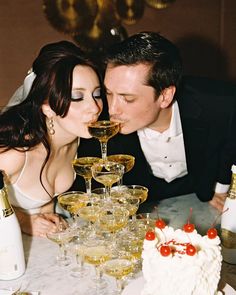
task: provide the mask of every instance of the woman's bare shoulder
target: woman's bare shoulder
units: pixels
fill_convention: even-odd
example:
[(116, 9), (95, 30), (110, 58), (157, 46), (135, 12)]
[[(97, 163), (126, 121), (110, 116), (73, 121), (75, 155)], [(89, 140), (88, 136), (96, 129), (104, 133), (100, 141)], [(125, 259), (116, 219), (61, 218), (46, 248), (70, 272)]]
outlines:
[(6, 174), (11, 175), (13, 175), (23, 168), (25, 160), (25, 152), (23, 151), (18, 151), (13, 149), (7, 150), (9, 151), (4, 151), (4, 149), (0, 148), (0, 170), (4, 170)]

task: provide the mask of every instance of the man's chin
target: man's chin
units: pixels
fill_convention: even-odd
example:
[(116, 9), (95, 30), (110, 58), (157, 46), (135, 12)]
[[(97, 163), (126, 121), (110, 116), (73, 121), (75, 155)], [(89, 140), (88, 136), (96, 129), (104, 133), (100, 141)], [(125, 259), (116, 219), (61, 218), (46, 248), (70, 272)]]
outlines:
[(124, 135), (130, 134), (131, 133), (137, 130), (131, 130), (131, 129), (124, 126), (121, 126), (119, 132), (120, 133)]

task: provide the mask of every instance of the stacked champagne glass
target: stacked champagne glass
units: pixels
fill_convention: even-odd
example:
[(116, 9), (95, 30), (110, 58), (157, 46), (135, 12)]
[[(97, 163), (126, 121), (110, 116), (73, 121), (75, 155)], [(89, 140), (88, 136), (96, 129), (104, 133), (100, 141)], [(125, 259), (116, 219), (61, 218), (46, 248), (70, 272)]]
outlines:
[[(86, 184), (86, 192), (78, 191), (67, 192), (58, 196), (58, 202), (62, 208), (70, 213), (72, 221), (69, 222), (66, 231), (67, 235), (63, 241), (63, 247), (64, 251), (63, 257), (64, 261), (66, 254), (70, 252), (75, 261), (76, 266), (71, 269), (71, 275), (82, 278), (89, 273), (85, 270), (94, 266), (95, 274), (91, 279), (92, 283), (89, 287), (87, 295), (92, 294), (100, 295), (105, 294), (111, 294), (111, 290), (107, 291), (106, 286), (106, 280), (107, 276), (113, 277), (118, 282), (113, 294), (121, 294), (123, 287), (124, 279), (133, 275), (137, 270), (141, 260), (142, 244), (147, 230), (155, 225), (154, 220), (145, 216), (141, 217), (137, 213), (140, 204), (146, 200), (148, 195), (148, 189), (140, 185), (124, 185), (122, 180), (123, 174), (129, 172), (133, 167), (135, 163), (135, 158), (131, 155), (120, 154), (107, 156), (107, 141), (119, 132), (119, 123), (108, 121), (98, 121), (88, 125), (90, 134), (100, 141), (102, 157), (83, 157), (75, 159), (72, 163), (75, 173), (83, 177)], [(102, 184), (105, 189), (99, 189), (91, 190), (91, 185), (92, 179)]]

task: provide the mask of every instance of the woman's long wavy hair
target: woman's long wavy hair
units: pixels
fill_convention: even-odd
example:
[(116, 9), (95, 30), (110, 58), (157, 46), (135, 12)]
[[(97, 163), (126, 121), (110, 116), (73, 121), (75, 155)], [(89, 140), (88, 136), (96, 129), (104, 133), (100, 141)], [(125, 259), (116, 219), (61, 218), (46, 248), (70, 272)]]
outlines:
[(101, 84), (101, 79), (95, 65), (81, 49), (74, 44), (68, 41), (59, 41), (61, 42), (52, 43), (45, 45), (40, 51), (38, 56), (33, 63), (32, 69), (36, 76), (34, 80), (28, 95), (24, 101), (17, 105), (11, 107), (4, 112), (0, 114), (0, 147), (3, 152), (12, 149), (20, 151), (24, 151), (32, 149), (41, 142), (47, 151), (47, 155), (40, 171), (40, 182), (46, 191), (45, 187), (42, 182), (42, 172), (49, 158), (51, 150), (46, 121), (46, 117), (42, 111), (42, 105), (47, 102), (56, 114), (62, 117), (66, 117), (71, 101), (71, 97), (73, 70), (76, 65), (88, 66), (93, 68), (98, 75)]

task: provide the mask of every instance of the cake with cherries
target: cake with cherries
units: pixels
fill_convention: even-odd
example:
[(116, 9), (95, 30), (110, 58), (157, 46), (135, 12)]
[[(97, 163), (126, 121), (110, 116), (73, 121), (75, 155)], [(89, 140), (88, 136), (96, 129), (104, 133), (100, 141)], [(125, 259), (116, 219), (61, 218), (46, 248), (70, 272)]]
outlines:
[(218, 285), (220, 279), (221, 265), (222, 260), (220, 242), (217, 232), (214, 228), (209, 229), (205, 236), (200, 235), (195, 229), (193, 224), (186, 224), (184, 228), (176, 230), (169, 226), (166, 226), (162, 220), (158, 220), (156, 224), (155, 230), (147, 232), (144, 242), (142, 256), (143, 260), (142, 271), (145, 282), (144, 287), (141, 293), (143, 295), (208, 295), (223, 294), (217, 291)]

